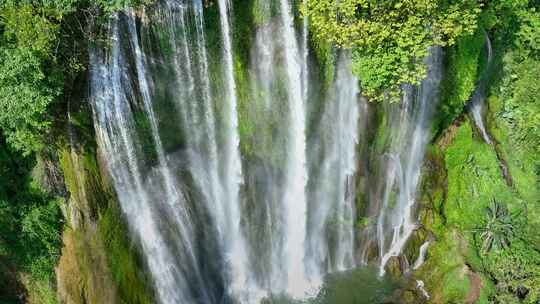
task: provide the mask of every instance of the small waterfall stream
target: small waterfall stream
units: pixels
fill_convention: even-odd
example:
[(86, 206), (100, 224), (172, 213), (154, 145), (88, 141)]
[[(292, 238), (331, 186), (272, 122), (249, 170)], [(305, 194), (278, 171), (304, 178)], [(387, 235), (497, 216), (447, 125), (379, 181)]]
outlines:
[(427, 241), (420, 246), (419, 253), (418, 257), (414, 263), (412, 269), (415, 270), (421, 267), (425, 261), (427, 250), (431, 242)]
[[(360, 229), (357, 225), (358, 176), (361, 170), (359, 152), (368, 106), (360, 96), (358, 80), (352, 73), (351, 51), (333, 48), (333, 78), (325, 82), (317, 72), (320, 67), (311, 45), (308, 20), (297, 21), (292, 0), (256, 1), (258, 18), (248, 59), (239, 58), (234, 35), (235, 9), (229, 0), (220, 0), (211, 5), (200, 0), (164, 0), (140, 10), (119, 12), (109, 21), (109, 43), (91, 49), (90, 91), (98, 144), (135, 244), (140, 250), (155, 291), (156, 302), (166, 304), (260, 303), (264, 298), (283, 297), (301, 299), (316, 296), (329, 274), (355, 270), (359, 263)], [(434, 48), (428, 60), (428, 77), (419, 88), (404, 86), (405, 96), (401, 106), (391, 106), (391, 129), (396, 136), (385, 156), (384, 192), (373, 237), (379, 241), (381, 273), (390, 258), (399, 254), (415, 227), (415, 195), (440, 80), (441, 50)]]
[(469, 110), (472, 115), (473, 120), (480, 133), (484, 142), (490, 145), (492, 144), (491, 139), (487, 131), (484, 123), (483, 112), (485, 105), (486, 93), (486, 89), (488, 75), (492, 61), (492, 48), (491, 41), (487, 33), (485, 33), (486, 63), (486, 68), (482, 73), (479, 80), (477, 85), (468, 104)]

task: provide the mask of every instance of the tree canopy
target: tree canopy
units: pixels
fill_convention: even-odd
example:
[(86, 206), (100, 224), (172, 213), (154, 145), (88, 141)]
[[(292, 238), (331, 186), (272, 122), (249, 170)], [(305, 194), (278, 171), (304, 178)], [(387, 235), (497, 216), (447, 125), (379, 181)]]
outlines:
[(373, 0), (319, 0), (309, 2), (303, 9), (304, 14), (309, 18), (312, 29), (318, 39), (330, 41), (342, 47), (353, 49), (354, 71), (360, 78), (364, 95), (377, 100), (383, 99), (385, 91), (390, 98), (399, 95), (399, 86), (404, 83), (418, 83), (425, 74), (425, 66), (423, 62), (430, 46), (451, 46), (459, 36), (472, 33), (475, 29), (477, 17), (480, 12), (480, 2), (471, 0), (447, 1), (433, 0), (381, 1)]
[(6, 2), (0, 6), (0, 109), (0, 127), (9, 144), (16, 149), (28, 153), (38, 150), (42, 146), (40, 134), (46, 132), (50, 124), (47, 114), (48, 107), (60, 94), (62, 86), (62, 79), (60, 73), (51, 68), (55, 58), (54, 50), (56, 46), (55, 42), (62, 14), (56, 10), (54, 14), (46, 13), (30, 4)]

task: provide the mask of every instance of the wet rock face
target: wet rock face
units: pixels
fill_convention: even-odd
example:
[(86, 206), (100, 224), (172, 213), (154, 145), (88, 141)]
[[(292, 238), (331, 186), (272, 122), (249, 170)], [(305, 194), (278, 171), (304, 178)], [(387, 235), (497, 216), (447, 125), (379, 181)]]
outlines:
[(401, 256), (395, 256), (390, 258), (386, 266), (386, 273), (387, 273), (391, 276), (397, 278), (401, 278), (408, 270), (410, 266), (410, 264), (406, 257), (403, 255), (399, 255)]
[(59, 299), (61, 303), (118, 303), (118, 294), (108, 266), (106, 251), (98, 231), (99, 219), (99, 206), (105, 204), (97, 198), (103, 198), (105, 190), (100, 188), (100, 177), (98, 169), (89, 165), (96, 163), (84, 159), (94, 157), (90, 153), (72, 151), (65, 150), (61, 159), (68, 192), (67, 201), (63, 209), (66, 220), (69, 224), (70, 229), (66, 229), (62, 237), (63, 242), (62, 255), (56, 270)]
[(419, 248), (425, 243), (427, 239), (427, 235), (426, 230), (421, 227), (420, 228), (415, 230), (409, 239), (403, 251), (403, 255), (405, 256), (407, 260), (413, 262), (418, 258), (419, 254)]

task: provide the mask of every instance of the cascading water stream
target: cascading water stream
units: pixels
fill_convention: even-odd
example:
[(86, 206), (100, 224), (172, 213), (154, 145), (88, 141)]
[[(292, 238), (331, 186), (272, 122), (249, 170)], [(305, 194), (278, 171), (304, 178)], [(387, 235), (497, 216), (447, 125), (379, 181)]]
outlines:
[(491, 41), (487, 33), (485, 33), (485, 45), (487, 53), (486, 63), (486, 67), (482, 74), (469, 103), (469, 109), (472, 116), (473, 120), (481, 135), (483, 140), (488, 144), (492, 144), (491, 139), (486, 129), (483, 118), (482, 114), (484, 107), (486, 91), (486, 83), (492, 60), (492, 50)]
[[(263, 245), (254, 252), (259, 253), (264, 250), (266, 255), (261, 260), (259, 267), (259, 284), (268, 292), (275, 290), (284, 290), (280, 287), (284, 281), (281, 262), (282, 258), (282, 235), (280, 227), (281, 213), (277, 200), (279, 185), (273, 168), (263, 167), (254, 169), (247, 167), (248, 174), (260, 174), (259, 180), (264, 180), (264, 187), (257, 192), (260, 211), (256, 214), (252, 215), (250, 219), (252, 225), (264, 224), (264, 229), (259, 235), (251, 236), (251, 242), (257, 241), (264, 237)], [(257, 1), (257, 9), (261, 18), (261, 24), (256, 30), (250, 65), (252, 72), (251, 84), (252, 88), (251, 98), (253, 106), (259, 98), (261, 105), (261, 112), (268, 116), (272, 115), (273, 111), (281, 102), (275, 98), (275, 87), (278, 82), (276, 78), (276, 62), (278, 58), (278, 50), (282, 47), (276, 37), (276, 23), (271, 17), (271, 11), (272, 1)], [(268, 140), (265, 135), (258, 133), (254, 135), (262, 141)], [(266, 125), (269, 123), (263, 120), (260, 125)], [(269, 153), (275, 153), (274, 149)]]
[(337, 111), (336, 125), (334, 128), (338, 134), (335, 135), (337, 142), (330, 151), (335, 154), (339, 155), (336, 159), (338, 163), (338, 177), (335, 182), (337, 183), (337, 206), (335, 214), (337, 225), (336, 253), (334, 255), (335, 267), (328, 271), (343, 271), (351, 268), (355, 266), (354, 254), (354, 236), (355, 214), (353, 206), (355, 199), (353, 182), (357, 167), (356, 160), (356, 146), (358, 143), (358, 122), (359, 118), (358, 81), (352, 74), (351, 59), (346, 55), (342, 54), (338, 62), (336, 85), (336, 98), (339, 104)]
[[(415, 87), (406, 86), (402, 105), (401, 119), (393, 120), (399, 124), (391, 127), (399, 132), (394, 138), (394, 145), (391, 152), (386, 155), (387, 163), (386, 182), (382, 206), (377, 221), (377, 233), (380, 261), (380, 275), (384, 274), (386, 265), (389, 259), (400, 254), (407, 241), (417, 226), (414, 214), (415, 208), (417, 187), (420, 179), (421, 168), (424, 156), (425, 148), (429, 141), (433, 112), (437, 104), (439, 87), (442, 76), (442, 50), (437, 47), (432, 47), (426, 61), (428, 68), (427, 76), (418, 88), (418, 92), (414, 94)], [(398, 192), (394, 202), (390, 202), (392, 191), (397, 181)]]
[(311, 289), (304, 265), (307, 212), (307, 205), (305, 189), (307, 181), (306, 158), (306, 138), (305, 129), (306, 125), (304, 102), (302, 91), (301, 60), (293, 22), (291, 7), (288, 0), (280, 0), (280, 11), (282, 26), (282, 38), (284, 42), (285, 61), (286, 67), (290, 122), (289, 131), (289, 143), (285, 179), (285, 187), (283, 197), (283, 208), (285, 208), (285, 242), (283, 251), (285, 255), (287, 265), (286, 270), (287, 292), (297, 298), (305, 297), (307, 292)]
[[(271, 294), (286, 292), (297, 298), (302, 298), (317, 291), (327, 273), (349, 269), (354, 266), (354, 209), (352, 205), (354, 200), (353, 179), (356, 169), (356, 144), (358, 140), (358, 95), (357, 79), (351, 75), (350, 55), (340, 51), (336, 65), (336, 78), (330, 91), (318, 101), (316, 96), (311, 103), (307, 100), (311, 86), (309, 78), (307, 20), (303, 22), (302, 29), (297, 31), (293, 26), (289, 3), (285, 1), (259, 2), (255, 8), (262, 24), (257, 29), (254, 48), (252, 52), (253, 98), (252, 111), (262, 114), (268, 118), (257, 121), (259, 130), (273, 129), (272, 120), (277, 121), (276, 133), (256, 133), (254, 137), (271, 136), (278, 142), (285, 138), (283, 147), (270, 146), (272, 155), (282, 156), (279, 161), (277, 173), (271, 173), (274, 167), (264, 169), (248, 166), (247, 171), (255, 170), (264, 175), (265, 183), (264, 192), (255, 200), (266, 210), (262, 216), (260, 212), (255, 213), (265, 225), (258, 237), (263, 237), (269, 241), (263, 248), (268, 251), (262, 264), (270, 267), (261, 266), (260, 284)], [(318, 102), (322, 102), (324, 109), (319, 132), (311, 141), (320, 147), (317, 151), (324, 151), (321, 156), (308, 155), (306, 134), (306, 112), (313, 112)], [(319, 191), (306, 189), (308, 179)], [(296, 261), (292, 269), (289, 261)], [(258, 102), (265, 106), (259, 109)], [(279, 89), (285, 89), (284, 95)]]
[[(308, 58), (309, 52), (308, 37), (309, 25), (308, 18), (303, 17), (302, 24), (302, 46), (301, 44), (302, 52), (302, 73), (301, 71), (302, 79), (302, 95), (304, 99), (304, 103), (306, 103), (308, 99), (309, 85), (309, 77)], [(307, 6), (308, 0), (302, 0), (305, 8)]]
[(412, 269), (415, 270), (421, 267), (425, 261), (425, 259), (428, 247), (429, 247), (430, 243), (429, 241), (425, 241), (420, 247), (419, 251), (419, 255), (415, 262), (414, 263)]
[(218, 0), (221, 26), (221, 32), (223, 40), (223, 51), (226, 98), (225, 140), (224, 149), (224, 168), (222, 174), (225, 191), (227, 198), (225, 202), (227, 204), (225, 208), (226, 212), (223, 216), (228, 221), (224, 237), (228, 252), (226, 253), (228, 261), (232, 269), (231, 277), (232, 281), (231, 289), (233, 293), (240, 294), (244, 301), (257, 301), (261, 293), (256, 286), (248, 276), (248, 269), (249, 265), (247, 248), (243, 234), (240, 227), (241, 216), (241, 212), (239, 204), (239, 190), (240, 186), (243, 182), (242, 166), (239, 148), (240, 140), (238, 132), (238, 121), (236, 83), (234, 77), (232, 46), (230, 34), (230, 26), (229, 15), (230, 5), (229, 0)]
[[(91, 90), (98, 143), (135, 243), (139, 246), (155, 290), (156, 303), (168, 304), (260, 303), (263, 298), (279, 295), (300, 299), (316, 294), (328, 273), (344, 271), (355, 267), (355, 184), (360, 104), (357, 80), (352, 74), (350, 53), (336, 49), (335, 76), (328, 89), (319, 83), (310, 62), (307, 20), (296, 29), (290, 0), (278, 0), (260, 3), (265, 18), (257, 29), (248, 69), (250, 82), (248, 90), (254, 97), (246, 103), (236, 83), (243, 75), (236, 68), (231, 31), (232, 17), (230, 2), (219, 0), (214, 7), (220, 22), (210, 25), (205, 21), (202, 0), (165, 0), (137, 12), (126, 10), (113, 19), (110, 32), (111, 46), (91, 50)], [(239, 119), (253, 119), (249, 137), (241, 137), (254, 147), (241, 156)], [(216, 27), (216, 31), (206, 37), (208, 27)], [(219, 44), (218, 53), (209, 48)], [(307, 122), (315, 129), (308, 130)]]
[(161, 138), (160, 138), (156, 116), (152, 107), (152, 99), (150, 94), (150, 90), (146, 75), (145, 59), (140, 46), (137, 34), (134, 12), (130, 11), (128, 14), (128, 31), (130, 35), (130, 40), (134, 53), (137, 77), (139, 88), (143, 102), (145, 112), (149, 120), (152, 137), (154, 142), (158, 160), (158, 166), (160, 173), (163, 178), (166, 201), (175, 212), (175, 216), (176, 224), (180, 230), (182, 239), (186, 240), (186, 245), (185, 249), (188, 253), (194, 265), (196, 265), (196, 258), (192, 247), (193, 239), (192, 241), (193, 231), (190, 229), (192, 224), (186, 209), (185, 199), (177, 187), (172, 174), (168, 166)]
[[(356, 146), (358, 142), (358, 129), (359, 113), (358, 82), (351, 72), (351, 55), (342, 50), (338, 57), (335, 81), (325, 109), (320, 127), (322, 134), (319, 149), (324, 152), (317, 174), (311, 174), (310, 178), (315, 178), (315, 185), (310, 197), (308, 244), (308, 254), (306, 258), (309, 273), (312, 280), (322, 280), (323, 275), (328, 272), (343, 271), (355, 266), (354, 253), (354, 196), (353, 181), (356, 170)], [(329, 230), (334, 232), (334, 239), (330, 242), (326, 239)]]
[[(148, 267), (152, 275), (159, 303), (176, 303), (182, 301), (192, 301), (194, 297), (188, 281), (182, 269), (177, 266), (176, 259), (159, 229), (161, 225), (156, 221), (159, 217), (160, 209), (175, 212), (169, 204), (162, 205), (160, 200), (154, 201), (155, 190), (149, 189), (149, 183), (144, 179), (139, 161), (140, 152), (136, 150), (137, 142), (132, 132), (134, 125), (133, 114), (127, 100), (134, 97), (132, 89), (126, 81), (127, 78), (124, 59), (125, 55), (121, 48), (121, 38), (119, 34), (119, 17), (115, 17), (112, 22), (111, 34), (112, 46), (111, 54), (107, 57), (94, 50), (90, 51), (91, 65), (91, 88), (97, 137), (103, 152), (109, 157), (106, 163), (115, 185), (123, 212), (129, 220), (129, 227), (139, 242)], [(201, 293), (206, 297), (204, 286)], [(188, 246), (184, 246), (185, 250), (189, 251)], [(197, 278), (197, 273), (191, 269)]]
[[(203, 20), (202, 4), (201, 0), (196, 0), (190, 5), (181, 5), (173, 1), (167, 2), (162, 14), (165, 20), (166, 28), (170, 36), (169, 42), (172, 50), (172, 60), (177, 96), (174, 100), (184, 130), (191, 135), (186, 138), (188, 149), (189, 169), (196, 183), (200, 189), (204, 189), (205, 202), (218, 223), (218, 231), (224, 227), (222, 217), (224, 205), (221, 201), (223, 197), (223, 188), (219, 174), (218, 147), (217, 143), (216, 126), (213, 103), (213, 96), (211, 90)], [(190, 24), (188, 16), (190, 11), (194, 17), (195, 33), (189, 33), (188, 29)], [(190, 44), (190, 40), (195, 40), (194, 45)]]

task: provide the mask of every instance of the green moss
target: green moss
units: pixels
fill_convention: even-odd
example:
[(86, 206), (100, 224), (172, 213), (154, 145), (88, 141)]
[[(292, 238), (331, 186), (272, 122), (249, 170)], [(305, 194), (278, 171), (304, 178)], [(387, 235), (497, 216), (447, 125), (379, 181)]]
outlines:
[(519, 109), (505, 107), (505, 102), (500, 98), (493, 96), (489, 99), (492, 115), (488, 117), (488, 125), (490, 132), (496, 140), (496, 145), (501, 157), (505, 159), (509, 169), (513, 183), (514, 188), (522, 202), (527, 206), (530, 234), (531, 239), (535, 242), (536, 247), (540, 249), (540, 235), (534, 232), (540, 227), (540, 188), (530, 185), (538, 185), (539, 181), (539, 169), (540, 163), (538, 155), (536, 151), (537, 147), (522, 143), (513, 138), (513, 133), (516, 129), (513, 125), (515, 121), (511, 113)]
[(266, 0), (254, 0), (252, 11), (254, 25), (259, 26), (269, 21), (273, 17), (277, 16), (277, 10), (278, 10), (276, 2), (270, 2)]
[[(98, 167), (95, 151), (89, 148), (74, 152), (66, 148), (61, 151), (60, 161), (64, 174), (65, 184), (71, 195), (70, 208), (76, 208), (82, 212), (85, 221), (96, 221), (99, 235), (90, 237), (87, 226), (73, 227), (72, 234), (76, 244), (77, 257), (79, 270), (78, 276), (87, 282), (82, 285), (90, 284), (95, 270), (90, 268), (94, 265), (95, 254), (86, 253), (88, 249), (104, 251), (109, 269), (107, 269), (116, 284), (120, 300), (124, 303), (152, 303), (152, 298), (147, 281), (142, 272), (143, 266), (138, 257), (136, 248), (129, 241), (128, 233), (117, 206), (117, 203), (110, 189), (104, 183)], [(99, 295), (88, 294), (87, 297), (97, 296), (99, 300)], [(99, 271), (108, 271), (102, 269), (97, 271), (99, 276)]]
[(486, 207), (490, 205), (492, 199), (503, 202), (510, 202), (514, 200), (512, 190), (507, 187), (500, 170), (496, 154), (491, 146), (485, 144), (480, 140), (474, 138), (471, 125), (467, 121), (458, 130), (453, 143), (446, 151), (445, 158), (448, 175), (448, 199), (445, 205), (445, 212), (449, 224), (459, 227), (461, 231), (467, 231), (477, 227), (479, 215), (483, 215)]
[[(234, 59), (234, 74), (236, 83), (238, 102), (237, 108), (238, 116), (238, 127), (240, 138), (240, 148), (243, 156), (247, 159), (255, 159), (264, 160), (273, 167), (278, 168), (282, 167), (285, 154), (286, 139), (279, 131), (286, 122), (288, 115), (287, 75), (285, 70), (281, 67), (276, 68), (276, 87), (272, 88), (273, 92), (266, 92), (259, 88), (249, 73), (245, 61), (241, 59), (239, 54), (235, 54)], [(265, 94), (272, 94), (271, 105), (266, 104)], [(223, 109), (218, 108), (217, 112), (221, 120), (228, 119), (227, 117), (223, 117)]]
[(425, 192), (428, 197), (428, 201), (431, 207), (435, 212), (443, 217), (441, 224), (445, 223), (444, 212), (444, 203), (446, 198), (447, 182), (447, 172), (445, 166), (443, 150), (442, 152), (438, 145), (433, 144), (433, 145), (428, 146), (426, 153), (426, 158), (429, 162), (431, 173), (427, 178), (423, 179), (424, 185), (424, 189), (431, 189), (431, 191), (427, 191)]
[(512, 190), (508, 188), (500, 172), (496, 153), (491, 146), (485, 144), (479, 139), (475, 138), (471, 125), (467, 121), (458, 127), (452, 143), (443, 152), (435, 145), (429, 148), (426, 155), (427, 163), (430, 169), (423, 182), (422, 189), (431, 189), (423, 192), (422, 201), (426, 202), (423, 220), (424, 225), (435, 234), (436, 241), (429, 248), (429, 257), (418, 274), (426, 283), (426, 288), (431, 291), (435, 303), (462, 303), (471, 291), (471, 273), (481, 274), (482, 286), (478, 303), (487, 303), (487, 299), (494, 292), (491, 282), (480, 272), (484, 270), (483, 262), (475, 245), (474, 230), (482, 224), (481, 218), (494, 197), (500, 200), (507, 201), (512, 199)]
[(143, 269), (135, 246), (130, 243), (128, 239), (128, 232), (124, 225), (120, 211), (111, 206), (102, 216), (98, 224), (98, 230), (104, 243), (107, 254), (107, 259), (113, 279), (116, 283), (123, 303), (138, 304), (148, 304), (153, 303), (149, 287), (148, 281), (141, 269)]
[(139, 111), (135, 111), (133, 116), (134, 118), (135, 126), (138, 137), (139, 145), (141, 152), (148, 164), (155, 164), (157, 161), (157, 152), (151, 129), (150, 123), (149, 119), (144, 111), (137, 110)]
[(378, 154), (383, 154), (390, 143), (392, 137), (391, 130), (389, 127), (390, 123), (387, 116), (388, 111), (385, 110), (384, 105), (379, 103), (374, 105), (377, 108), (373, 115), (377, 115), (375, 121), (377, 125), (376, 131), (374, 133), (375, 135), (370, 138), (369, 146)]
[(258, 101), (257, 99), (252, 99), (250, 95), (250, 90), (248, 76), (241, 60), (237, 54), (234, 58), (234, 73), (238, 97), (238, 128), (240, 139), (240, 148), (243, 155), (251, 156), (254, 152), (254, 148), (252, 143), (255, 130), (255, 124), (253, 115), (249, 112), (257, 105)]
[(29, 303), (38, 304), (57, 304), (58, 302), (55, 288), (50, 280), (37, 280), (33, 278), (29, 277), (24, 279), (26, 287), (28, 293), (27, 298), (28, 296)]
[(457, 231), (453, 230), (446, 230), (443, 235), (438, 235), (437, 242), (431, 245), (428, 252), (429, 256), (424, 265), (423, 265), (416, 274), (424, 280), (426, 288), (430, 293), (434, 303), (463, 303), (463, 299), (467, 296), (470, 288), (470, 282), (468, 276), (468, 270), (465, 264), (463, 253), (466, 249), (466, 241), (463, 240)]
[[(433, 303), (462, 303), (470, 291), (471, 286), (469, 268), (481, 278), (482, 285), (477, 303), (489, 303), (495, 298), (508, 300), (517, 294), (518, 286), (525, 286), (530, 293), (533, 302), (536, 298), (535, 277), (532, 273), (520, 270), (519, 264), (530, 264), (529, 269), (533, 269), (535, 264), (535, 251), (529, 245), (517, 250), (512, 242), (512, 249), (484, 253), (480, 252), (480, 241), (475, 232), (484, 222), (486, 215), (485, 211), (494, 199), (507, 205), (511, 212), (523, 212), (524, 201), (535, 197), (536, 189), (529, 189), (533, 179), (533, 172), (524, 171), (513, 164), (513, 156), (509, 156), (510, 171), (516, 171), (517, 180), (514, 187), (508, 186), (501, 172), (497, 151), (475, 136), (468, 120), (457, 128), (454, 139), (444, 151), (444, 162), (447, 173), (447, 197), (440, 212), (435, 212), (435, 217), (442, 217), (444, 221), (431, 222), (424, 217), (423, 222), (428, 224), (427, 228), (435, 233), (436, 242), (429, 249), (429, 258), (417, 274), (426, 281), (426, 286), (433, 294)], [(428, 174), (428, 182), (424, 181), (424, 188), (437, 189), (433, 184), (436, 179)], [(439, 151), (434, 147), (427, 151), (428, 164), (433, 155), (441, 155)], [(503, 128), (493, 133), (498, 137), (504, 134)], [(526, 283), (519, 283), (517, 277), (526, 278)], [(497, 287), (491, 280), (492, 276), (497, 279)], [(515, 231), (519, 231), (519, 223), (515, 223)], [(534, 204), (529, 204), (529, 209), (534, 210)], [(434, 171), (442, 170), (435, 167)]]
[(250, 63), (250, 54), (253, 38), (253, 29), (256, 25), (255, 17), (253, 13), (255, 4), (254, 1), (248, 0), (233, 0), (233, 7), (237, 9), (232, 9), (233, 17), (233, 22), (231, 27), (233, 48), (234, 54), (239, 57), (245, 67)]
[(456, 45), (447, 50), (444, 80), (442, 85), (440, 110), (437, 117), (436, 125), (440, 125), (443, 128), (449, 125), (463, 110), (464, 106), (469, 99), (475, 87), (478, 77), (478, 73), (483, 67), (480, 65), (482, 49), (485, 41), (484, 34), (482, 29), (477, 29), (473, 35), (465, 36), (457, 40)]
[(464, 273), (463, 269), (455, 268), (449, 272), (445, 274), (445, 275), (441, 284), (444, 288), (442, 294), (445, 300), (444, 303), (461, 303), (466, 296), (469, 292), (470, 288), (470, 281), (466, 274)]
[(87, 212), (86, 216), (95, 219), (99, 209), (105, 208), (108, 204), (108, 200), (104, 192), (99, 170), (95, 156), (95, 152), (91, 149), (81, 150), (79, 155), (72, 152), (66, 147), (60, 151), (60, 163), (64, 177), (64, 181), (67, 189), (70, 194), (71, 198), (77, 204), (81, 204), (77, 207), (83, 209)]

